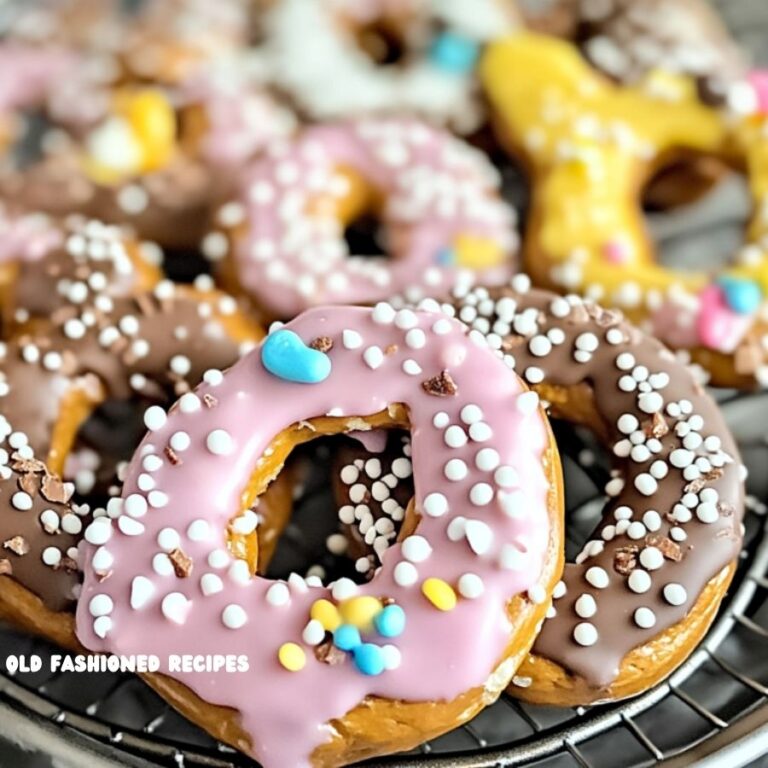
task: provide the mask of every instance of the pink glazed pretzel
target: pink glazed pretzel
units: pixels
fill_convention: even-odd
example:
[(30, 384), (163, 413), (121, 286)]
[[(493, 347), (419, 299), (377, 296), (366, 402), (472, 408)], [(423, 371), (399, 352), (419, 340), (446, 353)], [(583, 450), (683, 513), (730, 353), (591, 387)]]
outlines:
[[(378, 118), (318, 126), (307, 129), (293, 142), (274, 145), (268, 158), (256, 163), (243, 177), (240, 201), (222, 207), (219, 220), (223, 228), (234, 225), (231, 265), (237, 283), (269, 316), (286, 319), (316, 304), (371, 303), (408, 291), (409, 302), (451, 289), (461, 271), (472, 270), (492, 285), (506, 280), (513, 274), (517, 240), (514, 211), (499, 197), (499, 176), (483, 155), (452, 135), (413, 119)], [(343, 236), (346, 223), (367, 212), (381, 217), (389, 259), (351, 254)], [(214, 232), (208, 242), (227, 244), (221, 232)]]
[[(122, 500), (85, 531), (84, 580), (77, 616), (77, 634), (87, 649), (118, 654), (156, 653), (166, 675), (168, 654), (239, 654), (250, 658), (247, 674), (178, 672), (151, 680), (178, 708), (215, 735), (258, 758), (266, 767), (343, 765), (371, 755), (409, 748), (466, 720), (495, 698), (512, 676), (543, 617), (561, 569), (562, 538), (559, 463), (537, 396), (529, 391), (478, 334), (438, 313), (394, 309), (386, 303), (372, 309), (343, 307), (312, 309), (277, 331), (224, 374), (210, 372), (196, 392), (185, 395), (167, 415), (157, 407), (147, 412), (148, 433), (127, 471)], [(226, 530), (248, 519), (249, 487), (261, 493), (293, 446), (318, 435), (392, 425), (411, 427), (415, 489), (403, 540), (390, 546), (374, 579), (361, 587), (344, 578), (329, 586), (293, 574), (285, 583), (257, 576), (227, 552)], [(376, 616), (393, 603), (406, 622), (398, 636)], [(349, 656), (339, 620), (359, 641)]]

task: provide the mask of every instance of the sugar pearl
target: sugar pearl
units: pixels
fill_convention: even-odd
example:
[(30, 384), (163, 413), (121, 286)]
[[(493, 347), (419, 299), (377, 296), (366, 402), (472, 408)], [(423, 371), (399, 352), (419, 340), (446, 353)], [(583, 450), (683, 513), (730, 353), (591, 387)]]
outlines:
[(573, 632), (573, 639), (580, 645), (586, 647), (594, 645), (598, 639), (598, 632), (594, 625), (588, 622), (583, 622), (576, 625)]
[(593, 566), (586, 571), (585, 578), (590, 584), (596, 588), (601, 589), (606, 588), (609, 584), (609, 577), (606, 571), (602, 568), (598, 566)]
[(683, 605), (687, 599), (687, 593), (683, 586), (677, 583), (671, 583), (664, 586), (663, 593), (664, 598), (670, 605), (677, 606)]
[(651, 629), (656, 623), (656, 617), (654, 612), (650, 608), (644, 607), (639, 607), (634, 613), (633, 617), (637, 626), (644, 629)]
[(646, 571), (635, 568), (629, 575), (627, 582), (630, 589), (634, 592), (640, 594), (647, 592), (651, 586), (651, 577)]

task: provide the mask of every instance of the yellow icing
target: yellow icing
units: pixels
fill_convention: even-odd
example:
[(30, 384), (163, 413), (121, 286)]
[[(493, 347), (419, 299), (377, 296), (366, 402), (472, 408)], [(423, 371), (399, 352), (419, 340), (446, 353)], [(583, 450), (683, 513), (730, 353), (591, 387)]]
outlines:
[(467, 234), (460, 234), (455, 239), (454, 244), (455, 260), (456, 266), (474, 270), (484, 270), (500, 266), (505, 262), (506, 258), (505, 254), (497, 241), (479, 236)]
[[(639, 190), (656, 169), (684, 153), (723, 153), (727, 139), (727, 124), (716, 111), (697, 102), (692, 82), (668, 73), (653, 72), (638, 87), (619, 87), (594, 71), (570, 43), (532, 34), (517, 34), (489, 45), (480, 65), (480, 78), (496, 115), (502, 139), (521, 156), (533, 179), (531, 215), (525, 251), (528, 269), (538, 283), (584, 293), (627, 310), (629, 314), (643, 315), (644, 304), (656, 305), (673, 286), (696, 292), (711, 280), (706, 273), (674, 273), (656, 264), (653, 245), (646, 232)], [(618, 264), (608, 257), (618, 249), (624, 258)]]
[[(117, 92), (114, 97), (111, 114), (103, 126), (97, 127), (91, 137), (91, 151), (86, 153), (83, 159), (84, 171), (97, 183), (116, 184), (130, 176), (153, 172), (167, 165), (171, 160), (176, 149), (177, 123), (175, 112), (167, 97), (160, 91), (148, 88), (139, 90), (131, 89)], [(117, 135), (109, 146), (112, 156), (99, 156), (92, 147), (98, 138), (97, 134), (108, 130)]]

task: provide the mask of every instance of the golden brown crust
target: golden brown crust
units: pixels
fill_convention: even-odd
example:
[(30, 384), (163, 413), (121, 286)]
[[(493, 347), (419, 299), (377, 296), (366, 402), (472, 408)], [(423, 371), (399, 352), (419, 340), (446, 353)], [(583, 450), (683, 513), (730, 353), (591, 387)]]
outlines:
[[(311, 759), (316, 768), (333, 768), (377, 755), (410, 749), (467, 721), (496, 699), (503, 690), (530, 649), (550, 602), (536, 604), (518, 594), (508, 603), (508, 614), (512, 628), (510, 643), (485, 685), (466, 692), (449, 702), (405, 702), (369, 697), (343, 717), (329, 723), (333, 734), (330, 741), (316, 748)], [(214, 737), (246, 753), (252, 753), (250, 738), (240, 725), (238, 712), (204, 701), (183, 684), (162, 675), (147, 675), (144, 679), (175, 708)], [(331, 434), (350, 429), (348, 418), (321, 417), (292, 426), (276, 438), (266, 459), (243, 494), (244, 509), (251, 504), (260, 487), (277, 471), (292, 448), (320, 434)], [(553, 435), (549, 432), (549, 448), (543, 461), (550, 486), (548, 509), (551, 532), (541, 581), (549, 597), (562, 572), (563, 558), (562, 473)], [(407, 427), (407, 415), (403, 406), (394, 406), (373, 416), (354, 420), (357, 428)], [(259, 527), (263, 535), (265, 525)]]
[(530, 653), (517, 672), (521, 678), (530, 678), (535, 682), (529, 687), (510, 686), (510, 693), (532, 703), (562, 706), (576, 706), (619, 700), (636, 695), (661, 682), (686, 660), (705, 635), (714, 618), (735, 572), (735, 564), (730, 564), (710, 580), (686, 618), (659, 634), (648, 643), (637, 647), (625, 656), (616, 679), (610, 686), (600, 689), (592, 688), (582, 679), (571, 674), (561, 666), (543, 657)]

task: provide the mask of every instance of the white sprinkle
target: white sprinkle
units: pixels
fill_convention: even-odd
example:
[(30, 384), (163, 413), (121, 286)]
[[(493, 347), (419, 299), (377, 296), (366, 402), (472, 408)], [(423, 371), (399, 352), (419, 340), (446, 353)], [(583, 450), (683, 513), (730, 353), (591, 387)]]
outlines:
[(642, 566), (649, 571), (660, 569), (664, 563), (664, 557), (661, 551), (657, 547), (649, 546), (643, 549), (639, 555), (639, 559)]
[(416, 563), (425, 561), (432, 554), (432, 548), (425, 537), (418, 535), (410, 535), (402, 542), (402, 553), (406, 560)]
[(360, 348), (363, 342), (362, 336), (357, 331), (349, 329), (345, 329), (342, 333), (342, 344), (346, 349), (353, 350)]
[(457, 585), (459, 593), (466, 599), (475, 599), (481, 596), (484, 591), (484, 583), (480, 576), (472, 573), (466, 573), (459, 577)]
[(396, 310), (388, 303), (384, 302), (380, 302), (375, 305), (372, 315), (373, 321), (378, 324), (391, 324), (394, 320), (396, 316)]
[[(483, 421), (477, 421), (469, 427), (469, 437), (475, 442), (486, 442), (492, 438), (493, 434), (491, 427)], [(519, 406), (519, 398), (518, 400), (518, 408)]]
[(111, 597), (105, 594), (97, 594), (89, 601), (89, 611), (92, 616), (95, 617), (103, 616), (111, 614), (114, 609), (114, 603)]
[(26, 511), (31, 509), (33, 505), (32, 497), (27, 493), (23, 491), (19, 491), (14, 493), (11, 499), (12, 506), (16, 509), (22, 511)]
[(431, 517), (442, 517), (448, 510), (448, 504), (447, 499), (442, 493), (434, 492), (427, 495), (424, 500), (423, 506), (423, 510), (425, 514)]
[(200, 398), (194, 393), (189, 392), (182, 395), (179, 401), (179, 407), (182, 413), (193, 413), (198, 411), (201, 409), (202, 405)]
[(312, 619), (306, 625), (302, 633), (302, 639), (307, 645), (316, 646), (323, 642), (325, 635), (325, 630), (322, 624), (318, 620)]
[(629, 575), (627, 583), (630, 589), (634, 592), (640, 594), (647, 592), (651, 586), (651, 577), (646, 571), (635, 568)]
[(590, 618), (596, 614), (597, 610), (597, 605), (593, 596), (585, 593), (580, 596), (576, 601), (574, 605), (574, 609), (577, 615), (581, 618)]
[(218, 575), (211, 573), (205, 573), (200, 580), (200, 587), (201, 591), (204, 596), (209, 596), (220, 592), (225, 588), (222, 580)]
[(663, 587), (663, 594), (664, 598), (670, 605), (677, 606), (683, 605), (687, 599), (687, 593), (683, 586), (678, 583), (669, 583)]
[(609, 584), (609, 577), (606, 571), (602, 568), (598, 566), (593, 566), (586, 571), (585, 578), (593, 587), (600, 589), (606, 588)]
[(363, 358), (368, 367), (374, 370), (380, 367), (384, 359), (383, 351), (377, 346), (371, 346), (366, 349), (363, 354)]
[(532, 391), (528, 391), (519, 395), (516, 400), (516, 406), (518, 410), (525, 415), (530, 415), (538, 409), (539, 405), (539, 397), (537, 393)]
[(148, 430), (152, 431), (156, 431), (162, 428), (165, 424), (167, 419), (167, 415), (164, 409), (158, 405), (153, 405), (146, 410), (144, 416), (144, 423)]
[(422, 368), (415, 360), (411, 359), (406, 359), (402, 365), (402, 370), (408, 375), (418, 375), (422, 373)]
[(459, 425), (452, 425), (447, 428), (444, 434), (444, 440), (447, 445), (452, 448), (459, 448), (465, 445), (468, 440), (466, 433)]
[(220, 456), (230, 455), (234, 450), (234, 443), (230, 434), (225, 429), (217, 429), (210, 432), (207, 436), (206, 441), (206, 445), (209, 451), (215, 455), (222, 455)]
[(111, 520), (105, 517), (100, 517), (93, 520), (86, 529), (84, 537), (88, 543), (98, 546), (105, 544), (111, 538), (112, 532)]
[(477, 506), (484, 506), (490, 503), (495, 495), (493, 489), (488, 483), (477, 483), (470, 489), (470, 501)]
[[(196, 519), (189, 524), (186, 533), (188, 538), (192, 541), (202, 541), (208, 539), (210, 535), (210, 527), (207, 521), (203, 519)], [(241, 517), (246, 517), (247, 514)]]
[(594, 625), (588, 622), (582, 622), (577, 624), (573, 632), (573, 638), (579, 645), (587, 647), (594, 645), (597, 641), (598, 637), (598, 632)]
[(440, 411), (433, 418), (433, 426), (439, 429), (445, 428), (450, 423), (450, 419), (449, 415), (445, 412)]
[(518, 571), (523, 569), (526, 564), (526, 558), (524, 553), (520, 551), (517, 547), (511, 544), (505, 544), (501, 549), (499, 560), (499, 564), (502, 569)]
[(277, 607), (287, 605), (290, 601), (290, 594), (287, 584), (280, 582), (276, 582), (266, 591), (266, 599), (269, 604)]
[(493, 542), (494, 536), (490, 527), (485, 522), (478, 520), (471, 519), (466, 521), (464, 531), (468, 543), (473, 552), (478, 555), (483, 555), (489, 552)]
[(155, 588), (152, 582), (147, 577), (139, 575), (134, 578), (131, 583), (130, 606), (135, 610), (139, 610), (147, 604), (153, 596), (155, 592)]
[(466, 464), (460, 459), (451, 459), (445, 464), (444, 473), (447, 479), (454, 482), (462, 480), (467, 476), (468, 472)]
[(415, 566), (409, 562), (400, 562), (395, 566), (393, 574), (395, 582), (400, 586), (405, 587), (415, 584), (418, 579), (418, 572)]
[(133, 493), (129, 495), (124, 501), (123, 508), (126, 513), (132, 517), (136, 518), (143, 517), (146, 513), (148, 508), (146, 499), (142, 495)]
[(235, 604), (231, 604), (226, 606), (222, 613), (222, 621), (225, 626), (230, 629), (238, 629), (245, 625), (247, 621), (247, 615), (245, 611), (240, 605)]
[(158, 546), (162, 549), (169, 551), (179, 548), (181, 543), (180, 535), (174, 528), (166, 527), (159, 532), (156, 539)]
[(641, 607), (636, 609), (633, 616), (635, 622), (638, 627), (645, 629), (651, 629), (656, 623), (656, 617), (654, 612), (648, 607)]
[(648, 473), (641, 473), (635, 478), (634, 483), (635, 486), (639, 492), (646, 496), (652, 496), (658, 491), (658, 482), (653, 476)]
[(138, 536), (144, 533), (145, 528), (143, 524), (131, 517), (123, 515), (117, 519), (117, 524), (122, 533), (128, 536)]

